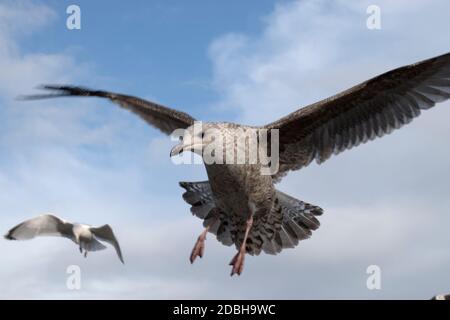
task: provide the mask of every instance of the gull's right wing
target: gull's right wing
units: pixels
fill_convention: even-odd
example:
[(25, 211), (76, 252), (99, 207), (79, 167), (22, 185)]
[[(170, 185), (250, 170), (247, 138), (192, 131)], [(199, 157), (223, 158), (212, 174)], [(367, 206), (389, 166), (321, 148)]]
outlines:
[(44, 99), (48, 98), (76, 96), (89, 97), (97, 97), (106, 98), (124, 108), (129, 110), (138, 115), (151, 125), (157, 128), (161, 131), (169, 135), (176, 129), (180, 128), (185, 129), (194, 123), (195, 119), (186, 113), (160, 105), (156, 103), (144, 100), (140, 98), (111, 92), (97, 90), (93, 90), (81, 87), (71, 86), (65, 86), (45, 85), (40, 88), (49, 91), (49, 93), (22, 96), (19, 98), (26, 100)]

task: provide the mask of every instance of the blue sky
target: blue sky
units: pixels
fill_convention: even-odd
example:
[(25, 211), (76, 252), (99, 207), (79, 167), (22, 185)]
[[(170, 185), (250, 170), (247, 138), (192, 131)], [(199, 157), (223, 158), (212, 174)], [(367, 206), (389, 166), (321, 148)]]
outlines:
[[(44, 2), (58, 13), (51, 26), (41, 33), (35, 33), (21, 43), (26, 50), (46, 52), (68, 50), (76, 53), (77, 60), (81, 63), (94, 64), (94, 70), (101, 77), (109, 78), (109, 86), (135, 94), (146, 92), (171, 105), (178, 105), (189, 111), (204, 115), (206, 110), (201, 107), (213, 101), (216, 95), (209, 84), (212, 74), (211, 65), (208, 59), (208, 49), (211, 43), (216, 37), (229, 32), (244, 32), (248, 34), (258, 34), (263, 24), (262, 18), (273, 10), (274, 2), (264, 0), (257, 3), (251, 2), (230, 1), (226, 3), (219, 1), (197, 1), (193, 4), (180, 1), (134, 1), (132, 6), (118, 1), (112, 1), (107, 4), (97, 1), (77, 1), (82, 10), (82, 30), (70, 31), (65, 28), (65, 9), (72, 1), (50, 1)], [(213, 115), (215, 110), (208, 110)], [(119, 81), (124, 77), (127, 81)]]
[[(261, 125), (309, 103), (317, 101), (392, 68), (448, 52), (449, 8), (448, 1), (264, 1), (133, 1), (132, 5), (121, 1), (77, 1), (82, 13), (82, 30), (69, 31), (65, 26), (67, 1), (28, 1), (0, 1), (0, 98), (0, 228), (3, 233), (22, 220), (49, 211), (69, 220), (97, 224), (111, 223), (121, 243), (127, 265), (121, 266), (111, 248), (84, 259), (70, 241), (49, 238), (17, 243), (0, 241), (4, 262), (0, 266), (1, 298), (10, 298), (394, 298), (426, 298), (449, 290), (450, 253), (447, 248), (450, 205), (448, 193), (450, 153), (447, 149), (450, 111), (448, 102), (438, 105), (402, 130), (334, 158), (319, 166), (315, 164), (289, 175), (277, 187), (299, 199), (321, 206), (325, 211), (320, 229), (306, 242), (275, 257), (263, 255), (247, 259), (246, 272), (239, 278), (229, 278), (229, 263), (235, 249), (221, 246), (211, 235), (207, 238), (205, 258), (191, 266), (188, 262), (189, 253), (201, 229), (201, 223), (191, 215), (177, 182), (206, 179), (203, 166), (175, 166), (168, 157), (173, 142), (133, 115), (105, 101), (94, 99), (63, 99), (25, 103), (13, 100), (17, 95), (34, 92), (34, 87), (42, 83), (71, 83), (141, 96), (183, 110), (202, 120), (225, 120)], [(72, 292), (65, 287), (67, 265), (78, 264), (82, 270), (82, 290)], [(382, 290), (369, 291), (366, 287), (366, 268), (374, 263), (382, 269)], [(366, 29), (366, 7), (377, 3), (382, 11), (382, 30)]]

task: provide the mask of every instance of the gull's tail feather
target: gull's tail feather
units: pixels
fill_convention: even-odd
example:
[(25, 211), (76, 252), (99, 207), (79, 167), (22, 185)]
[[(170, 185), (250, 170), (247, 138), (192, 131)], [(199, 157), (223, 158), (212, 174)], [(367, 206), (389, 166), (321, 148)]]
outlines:
[(183, 199), (192, 206), (191, 209), (192, 214), (200, 218), (201, 219), (205, 219), (210, 212), (215, 206), (215, 205), (211, 189), (208, 181), (201, 182), (179, 182), (180, 186), (187, 190), (183, 195)]
[[(276, 254), (287, 248), (292, 248), (298, 245), (299, 241), (309, 238), (314, 230), (321, 226), (316, 216), (320, 216), (324, 212), (321, 208), (296, 199), (280, 191), (276, 191), (276, 196), (274, 206), (270, 215), (255, 219), (247, 241), (247, 253), (251, 255), (258, 255), (263, 251), (268, 254)], [(233, 223), (227, 215), (219, 210), (215, 205), (214, 198), (208, 181), (200, 182), (180, 182), (180, 186), (187, 190), (183, 195), (183, 199), (191, 205), (191, 212), (196, 216), (203, 220), (205, 227), (210, 226), (209, 232), (215, 234), (220, 242), (228, 246), (235, 244), (238, 248), (242, 241), (242, 237), (244, 233), (245, 224)]]
[(210, 186), (208, 181), (204, 181), (200, 182), (182, 182), (178, 183), (187, 191), (183, 194), (183, 198), (187, 203), (191, 205), (191, 213), (204, 221), (203, 224), (205, 227), (209, 227), (209, 231), (217, 236), (217, 239), (224, 245), (229, 246), (233, 244), (230, 227), (231, 225), (227, 216), (216, 207)]
[(307, 239), (311, 236), (313, 231), (319, 228), (320, 223), (317, 217), (322, 215), (323, 211), (320, 207), (312, 205), (294, 198), (282, 192), (277, 190), (277, 201), (273, 209), (282, 213), (282, 222), (280, 227), (271, 240), (264, 242), (262, 248), (265, 253), (272, 254), (276, 254), (287, 248), (293, 248), (298, 245), (299, 241)]
[(86, 251), (98, 251), (106, 249), (107, 247), (101, 243), (101, 242), (94, 238), (92, 238), (89, 242), (83, 243), (82, 246)]

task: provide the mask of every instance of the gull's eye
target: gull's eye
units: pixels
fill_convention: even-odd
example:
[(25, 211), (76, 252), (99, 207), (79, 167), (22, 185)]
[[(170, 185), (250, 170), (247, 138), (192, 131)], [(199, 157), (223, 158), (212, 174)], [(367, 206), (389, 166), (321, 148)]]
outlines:
[(205, 134), (203, 131), (200, 135), (201, 138), (203, 139), (205, 135)]
[(179, 141), (183, 141), (183, 136), (179, 136)]

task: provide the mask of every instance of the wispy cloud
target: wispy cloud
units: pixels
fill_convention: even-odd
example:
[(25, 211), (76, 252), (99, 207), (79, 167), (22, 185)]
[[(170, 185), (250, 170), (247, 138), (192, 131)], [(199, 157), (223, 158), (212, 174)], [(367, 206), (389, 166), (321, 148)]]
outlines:
[(234, 33), (227, 34), (215, 40), (210, 47), (210, 55), (214, 69), (214, 82), (222, 97), (218, 104), (227, 110), (238, 110), (242, 121), (252, 124), (263, 124), (305, 105), (327, 97), (378, 74), (403, 64), (412, 63), (448, 51), (445, 39), (448, 26), (445, 17), (446, 1), (433, 1), (433, 6), (425, 6), (423, 1), (404, 2), (378, 1), (382, 14), (382, 30), (373, 31), (366, 29), (366, 8), (372, 3), (368, 1), (349, 2), (345, 1), (332, 2), (326, 1), (293, 1), (277, 6), (272, 14), (264, 18), (267, 27), (256, 37), (250, 37), (244, 34)]

